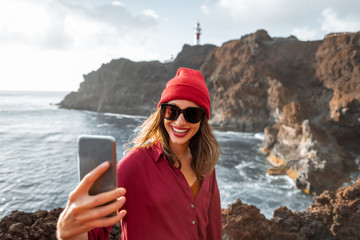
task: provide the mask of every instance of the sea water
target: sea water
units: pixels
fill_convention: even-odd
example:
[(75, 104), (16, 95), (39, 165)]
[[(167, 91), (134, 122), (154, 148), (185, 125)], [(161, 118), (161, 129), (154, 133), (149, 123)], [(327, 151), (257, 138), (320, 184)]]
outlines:
[[(74, 189), (78, 182), (77, 167), (77, 137), (82, 134), (110, 135), (116, 138), (118, 160), (122, 158), (123, 150), (122, 145), (126, 143), (135, 130), (145, 118), (141, 116), (137, 116), (64, 109), (60, 108), (55, 104), (60, 102), (67, 93), (63, 92), (14, 92), (0, 91), (0, 219), (14, 210), (33, 212), (41, 209), (50, 210), (59, 207), (65, 207), (69, 193)], [(222, 149), (223, 155), (216, 167), (218, 184), (220, 191), (222, 209), (226, 207), (238, 198), (244, 203), (254, 205), (269, 219), (273, 216), (273, 211), (281, 206), (285, 206), (292, 210), (303, 211), (313, 203), (313, 198), (304, 194), (295, 187), (293, 180), (286, 176), (269, 176), (267, 172), (268, 164), (265, 157), (259, 151), (263, 138), (263, 133), (247, 133), (214, 131)]]

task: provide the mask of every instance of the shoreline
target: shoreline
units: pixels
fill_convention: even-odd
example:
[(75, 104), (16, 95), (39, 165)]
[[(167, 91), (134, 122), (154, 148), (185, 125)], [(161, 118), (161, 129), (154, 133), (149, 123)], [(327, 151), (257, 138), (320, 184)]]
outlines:
[[(223, 235), (222, 239), (230, 240), (253, 239), (267, 239), (271, 240), (286, 239), (315, 239), (319, 240), (332, 239), (355, 239), (354, 236), (360, 236), (360, 191), (360, 177), (354, 184), (346, 187), (340, 188), (336, 191), (325, 191), (314, 199), (315, 202), (304, 211), (300, 212), (297, 211), (293, 212), (285, 207), (281, 207), (275, 210), (272, 219), (266, 219), (257, 207), (251, 205), (243, 204), (240, 199), (231, 204), (225, 209), (222, 210), (222, 221)], [(56, 239), (56, 223), (59, 215), (64, 208), (56, 208), (50, 211), (40, 210), (33, 213), (29, 212), (14, 211), (0, 220), (0, 239), (6, 240), (15, 239)], [(115, 226), (111, 231), (109, 239), (118, 239), (120, 232), (119, 226)]]

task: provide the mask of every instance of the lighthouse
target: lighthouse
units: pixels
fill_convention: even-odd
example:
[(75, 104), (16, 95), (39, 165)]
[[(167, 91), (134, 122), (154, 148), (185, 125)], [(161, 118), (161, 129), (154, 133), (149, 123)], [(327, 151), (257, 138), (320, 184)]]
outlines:
[(200, 45), (200, 37), (201, 31), (200, 24), (199, 22), (195, 25), (194, 32), (194, 45)]

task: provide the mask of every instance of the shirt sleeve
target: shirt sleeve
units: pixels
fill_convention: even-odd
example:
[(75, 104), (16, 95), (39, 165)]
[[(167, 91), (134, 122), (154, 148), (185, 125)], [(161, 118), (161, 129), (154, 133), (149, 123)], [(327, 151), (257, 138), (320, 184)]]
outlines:
[(221, 240), (222, 238), (222, 231), (221, 210), (221, 206), (220, 195), (216, 178), (216, 174), (214, 169), (211, 181), (211, 197), (208, 212), (209, 219), (209, 223), (207, 227), (207, 240)]
[(107, 240), (109, 237), (112, 226), (111, 227), (95, 228), (88, 232), (88, 239), (91, 240)]

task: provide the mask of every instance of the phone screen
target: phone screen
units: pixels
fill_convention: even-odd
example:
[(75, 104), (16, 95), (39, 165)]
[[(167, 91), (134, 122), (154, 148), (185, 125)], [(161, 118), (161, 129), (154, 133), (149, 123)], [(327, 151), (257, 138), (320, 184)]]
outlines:
[(79, 180), (81, 181), (85, 175), (102, 163), (106, 161), (109, 161), (111, 165), (107, 171), (97, 179), (89, 191), (89, 195), (94, 195), (115, 189), (117, 187), (116, 166), (116, 143), (115, 138), (110, 136), (94, 135), (82, 135), (78, 137), (78, 158)]

